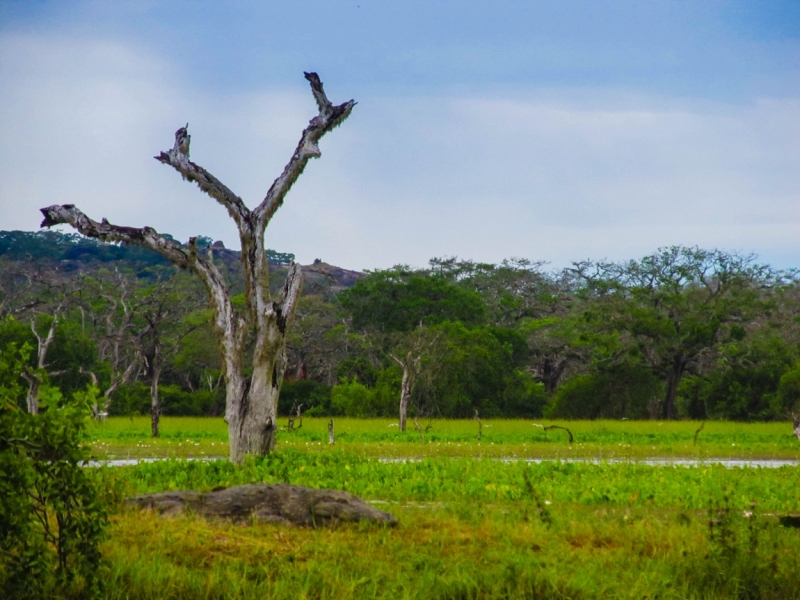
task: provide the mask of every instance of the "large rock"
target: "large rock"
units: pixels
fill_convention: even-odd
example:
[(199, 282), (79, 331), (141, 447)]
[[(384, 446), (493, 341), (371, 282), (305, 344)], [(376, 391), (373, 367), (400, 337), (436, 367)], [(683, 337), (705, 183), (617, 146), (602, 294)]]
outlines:
[(393, 515), (378, 510), (351, 494), (342, 491), (324, 490), (286, 484), (254, 484), (227, 488), (218, 488), (209, 492), (177, 491), (137, 496), (126, 500), (126, 505), (155, 511), (165, 516), (174, 516), (189, 512), (208, 518), (226, 519), (236, 522), (258, 521), (318, 527), (344, 522), (370, 521), (393, 526), (397, 523)]

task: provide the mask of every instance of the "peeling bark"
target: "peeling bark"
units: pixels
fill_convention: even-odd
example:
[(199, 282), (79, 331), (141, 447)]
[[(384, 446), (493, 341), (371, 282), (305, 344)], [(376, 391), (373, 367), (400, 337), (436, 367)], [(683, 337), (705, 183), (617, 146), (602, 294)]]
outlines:
[(189, 269), (198, 275), (206, 288), (214, 315), (212, 323), (223, 359), (223, 372), (226, 384), (226, 420), (228, 424), (231, 461), (239, 463), (249, 454), (264, 455), (275, 447), (277, 428), (277, 403), (285, 367), (285, 344), (286, 330), (295, 310), (302, 278), (299, 265), (292, 264), (280, 297), (274, 301), (270, 296), (268, 263), (264, 241), (265, 229), (310, 159), (320, 157), (319, 140), (348, 117), (356, 102), (352, 100), (336, 106), (329, 102), (317, 73), (305, 73), (319, 110), (304, 131), (291, 159), (259, 205), (252, 212), (238, 196), (202, 167), (189, 160), (190, 140), (188, 125), (177, 130), (172, 149), (155, 157), (159, 161), (172, 167), (186, 180), (197, 183), (200, 189), (226, 208), (239, 230), (245, 285), (245, 309), (241, 313), (234, 308), (222, 274), (215, 265), (210, 246), (206, 256), (199, 254), (194, 237), (186, 248), (159, 234), (151, 227), (133, 228), (113, 225), (104, 219), (100, 222), (92, 220), (73, 205), (51, 206), (40, 210), (44, 215), (43, 227), (67, 223), (85, 235), (103, 240), (137, 245), (156, 251), (179, 267)]

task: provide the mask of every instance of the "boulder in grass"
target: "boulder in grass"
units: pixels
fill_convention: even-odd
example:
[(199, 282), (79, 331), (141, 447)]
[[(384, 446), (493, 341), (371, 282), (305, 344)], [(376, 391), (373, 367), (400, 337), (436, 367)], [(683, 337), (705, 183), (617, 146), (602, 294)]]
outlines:
[(391, 514), (379, 511), (354, 495), (342, 491), (324, 490), (288, 484), (252, 484), (227, 488), (218, 488), (208, 492), (188, 491), (174, 491), (136, 496), (126, 500), (126, 505), (143, 509), (149, 509), (166, 516), (175, 516), (186, 513), (192, 513), (206, 518), (227, 520), (238, 523), (254, 521), (316, 527), (329, 526), (344, 522), (373, 522), (391, 526), (397, 525), (397, 521)]

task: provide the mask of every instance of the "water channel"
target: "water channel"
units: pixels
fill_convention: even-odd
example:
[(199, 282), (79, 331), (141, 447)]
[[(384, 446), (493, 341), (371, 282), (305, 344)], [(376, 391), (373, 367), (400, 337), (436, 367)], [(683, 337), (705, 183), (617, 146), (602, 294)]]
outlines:
[[(572, 458), (556, 459), (505, 457), (494, 457), (490, 459), (502, 462), (515, 462), (519, 461), (532, 463), (553, 462), (601, 464), (635, 464), (653, 466), (670, 466), (699, 467), (711, 465), (720, 465), (730, 468), (774, 468), (800, 466), (800, 460), (772, 459), (738, 459), (716, 458), (701, 459), (665, 458), (655, 458), (634, 460), (621, 458), (594, 459), (590, 458)], [(131, 466), (143, 463), (161, 461), (169, 458), (127, 458), (89, 461), (85, 466), (94, 467), (106, 466), (110, 467)], [(411, 458), (393, 457), (391, 458), (377, 458), (382, 462), (415, 462), (423, 460), (422, 458)], [(225, 457), (189, 457), (180, 460), (192, 460), (207, 461), (225, 459)]]

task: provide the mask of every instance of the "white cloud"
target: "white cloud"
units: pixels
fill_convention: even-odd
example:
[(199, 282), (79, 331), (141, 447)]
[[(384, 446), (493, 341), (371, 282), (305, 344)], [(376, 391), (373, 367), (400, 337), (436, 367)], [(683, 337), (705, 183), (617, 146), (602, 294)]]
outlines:
[[(268, 230), (268, 246), (296, 253), (303, 263), (318, 257), (349, 268), (375, 268), (402, 262), (420, 265), (433, 255), (457, 255), (492, 261), (513, 255), (548, 260), (559, 266), (579, 258), (626, 258), (640, 256), (664, 244), (694, 244), (758, 252), (766, 259), (788, 266), (798, 251), (800, 176), (800, 100), (765, 99), (750, 105), (730, 106), (671, 99), (635, 97), (618, 90), (536, 90), (514, 97), (362, 97), (349, 122), (322, 141), (323, 159), (311, 163)], [(173, 130), (188, 120), (193, 138), (191, 156), (255, 206), (293, 151), (300, 132), (316, 109), (302, 79), (288, 83), (291, 88), (244, 93), (214, 93), (188, 85), (175, 65), (135, 47), (116, 42), (5, 34), (0, 40), (0, 229), (36, 229), (40, 207), (56, 203), (75, 203), (91, 216), (133, 226), (149, 225), (183, 239), (201, 233), (237, 246), (235, 230), (224, 210), (151, 156), (171, 146)], [(333, 82), (325, 82), (335, 102), (350, 97)]]

